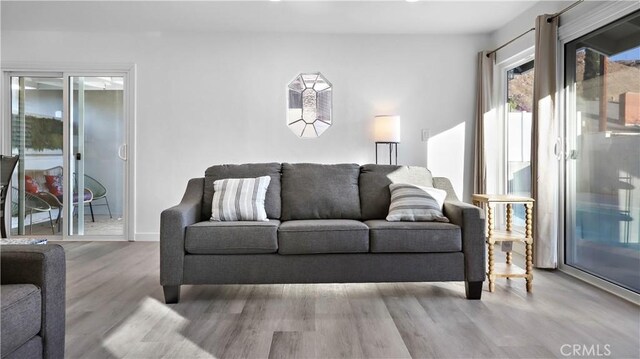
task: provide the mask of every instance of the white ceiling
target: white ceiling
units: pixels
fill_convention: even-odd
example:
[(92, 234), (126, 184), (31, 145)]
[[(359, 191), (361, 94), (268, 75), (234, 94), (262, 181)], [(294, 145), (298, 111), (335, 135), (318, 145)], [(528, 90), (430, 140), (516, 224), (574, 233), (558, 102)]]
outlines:
[(104, 1), (79, 2), (75, 1), (56, 2), (6, 1), (1, 2), (1, 30), (44, 30), (106, 32), (163, 32), (167, 31), (204, 32), (278, 32), (360, 34), (437, 34), (488, 33), (498, 29), (536, 3), (536, 1), (428, 1), (408, 2), (404, 0), (380, 1), (242, 1)]

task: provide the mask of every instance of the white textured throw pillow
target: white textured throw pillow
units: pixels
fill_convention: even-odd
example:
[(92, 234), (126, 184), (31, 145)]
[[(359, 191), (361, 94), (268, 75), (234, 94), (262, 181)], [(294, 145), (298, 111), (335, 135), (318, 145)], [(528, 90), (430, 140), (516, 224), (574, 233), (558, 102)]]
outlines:
[(442, 213), (444, 201), (446, 197), (446, 191), (430, 187), (426, 187), (402, 183), (394, 183), (389, 186), (391, 194), (391, 202), (388, 215), (386, 221), (429, 221), (450, 222)]
[(267, 189), (270, 182), (270, 176), (263, 176), (256, 178), (237, 178), (223, 179), (214, 181), (214, 193), (212, 203), (212, 221), (268, 221), (265, 206), (265, 198)]

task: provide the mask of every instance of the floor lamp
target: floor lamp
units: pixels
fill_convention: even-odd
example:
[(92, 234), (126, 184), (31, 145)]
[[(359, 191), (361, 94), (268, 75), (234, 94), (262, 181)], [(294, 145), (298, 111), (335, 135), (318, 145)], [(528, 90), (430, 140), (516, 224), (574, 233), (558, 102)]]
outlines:
[[(380, 115), (374, 117), (374, 136), (376, 148), (375, 147), (376, 157), (376, 164), (378, 164), (378, 145), (388, 145), (389, 149), (389, 165), (397, 164), (398, 148), (398, 144), (400, 141), (400, 117), (392, 115)], [(393, 161), (393, 155), (395, 152), (395, 161)]]

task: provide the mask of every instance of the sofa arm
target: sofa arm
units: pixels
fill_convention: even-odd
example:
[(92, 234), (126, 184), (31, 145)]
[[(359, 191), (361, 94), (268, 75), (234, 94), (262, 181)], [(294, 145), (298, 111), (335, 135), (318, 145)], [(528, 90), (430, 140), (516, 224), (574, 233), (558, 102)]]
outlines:
[(190, 180), (180, 204), (165, 210), (161, 213), (160, 230), (160, 281), (163, 286), (176, 286), (181, 284), (183, 279), (184, 249), (184, 238), (187, 226), (200, 221), (201, 213), (201, 205), (204, 188), (204, 178), (196, 178)]
[(449, 218), (452, 223), (461, 227), (462, 233), (462, 247), (464, 255), (465, 265), (465, 277), (467, 282), (479, 282), (484, 281), (486, 268), (485, 241), (485, 220), (484, 211), (480, 208), (473, 205), (458, 201), (445, 201), (444, 208), (444, 214)]
[(42, 297), (42, 319), (40, 335), (43, 341), (43, 358), (63, 358), (65, 345), (65, 300), (66, 266), (64, 249), (60, 245), (54, 244), (44, 245), (2, 245), (0, 249), (1, 257), (1, 284), (34, 284), (40, 288)]

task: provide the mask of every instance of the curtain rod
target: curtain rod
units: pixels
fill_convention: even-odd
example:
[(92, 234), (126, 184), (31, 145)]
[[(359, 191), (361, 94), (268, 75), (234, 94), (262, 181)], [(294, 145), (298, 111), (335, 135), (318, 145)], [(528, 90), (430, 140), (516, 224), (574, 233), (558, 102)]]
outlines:
[(579, 0), (560, 11), (547, 18), (547, 22), (550, 23), (556, 18), (560, 16), (566, 12), (570, 10), (579, 4), (585, 1), (583, 0)]
[(530, 32), (535, 30), (535, 28), (531, 28), (514, 38), (495, 49), (487, 53), (486, 55), (488, 58), (492, 54), (507, 46), (520, 38), (524, 36)]
[[(524, 36), (530, 32), (535, 30), (535, 28), (531, 28), (514, 38), (493, 50), (488, 52), (486, 55), (488, 58), (492, 54), (498, 51)], [(562, 10), (558, 12), (547, 18), (547, 22), (550, 23), (556, 18), (560, 16), (571, 9), (584, 1), (585, 0), (578, 0)]]

